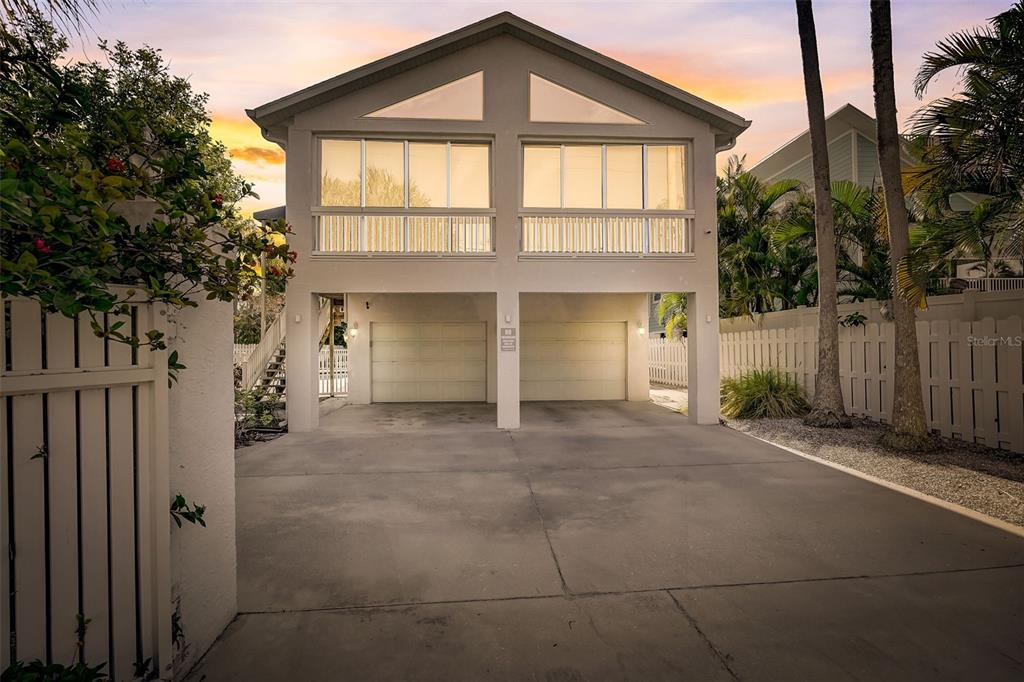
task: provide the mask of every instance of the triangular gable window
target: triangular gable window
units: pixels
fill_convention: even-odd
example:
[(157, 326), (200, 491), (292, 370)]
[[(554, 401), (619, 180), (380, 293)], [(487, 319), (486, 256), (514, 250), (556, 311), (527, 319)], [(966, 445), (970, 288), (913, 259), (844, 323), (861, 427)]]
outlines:
[(387, 118), (467, 120), (483, 120), (483, 70), (472, 74), (367, 114), (364, 117)]
[(530, 120), (534, 122), (609, 124), (646, 124), (641, 120), (531, 73), (530, 78)]

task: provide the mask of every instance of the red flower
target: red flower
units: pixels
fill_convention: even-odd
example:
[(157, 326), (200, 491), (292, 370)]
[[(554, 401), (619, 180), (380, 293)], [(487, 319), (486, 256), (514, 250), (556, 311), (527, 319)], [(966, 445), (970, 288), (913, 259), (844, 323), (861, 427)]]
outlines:
[(120, 158), (112, 157), (106, 161), (106, 170), (110, 173), (123, 173), (126, 169), (125, 163)]
[(281, 271), (277, 266), (273, 266), (269, 268), (269, 271), (272, 276), (277, 277), (281, 275)]
[(218, 193), (211, 198), (211, 202), (214, 207), (218, 208), (222, 207), (223, 203), (223, 198), (222, 194)]
[(48, 254), (52, 251), (43, 238), (36, 238), (33, 243), (34, 248), (39, 252), (43, 254)]
[(296, 262), (297, 258), (297, 252), (295, 251), (289, 251), (288, 254), (288, 258), (292, 263)]

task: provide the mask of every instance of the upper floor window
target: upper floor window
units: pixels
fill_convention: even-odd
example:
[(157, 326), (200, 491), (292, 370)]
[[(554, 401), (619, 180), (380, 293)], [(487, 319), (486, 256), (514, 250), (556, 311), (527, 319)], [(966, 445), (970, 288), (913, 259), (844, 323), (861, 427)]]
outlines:
[(490, 208), (490, 145), (485, 143), (429, 141), (325, 139), (321, 143), (321, 176), (319, 205), (343, 207), (445, 208)]
[(534, 74), (530, 73), (530, 121), (537, 122), (596, 124), (646, 124), (643, 121), (595, 100)]
[(483, 70), (469, 75), (369, 113), (364, 117), (377, 118), (399, 118), (412, 119), (483, 120)]
[(652, 144), (564, 145), (554, 144), (526, 144), (523, 149), (523, 208), (562, 208), (676, 211), (688, 209), (686, 170), (686, 146), (681, 144), (670, 145)]

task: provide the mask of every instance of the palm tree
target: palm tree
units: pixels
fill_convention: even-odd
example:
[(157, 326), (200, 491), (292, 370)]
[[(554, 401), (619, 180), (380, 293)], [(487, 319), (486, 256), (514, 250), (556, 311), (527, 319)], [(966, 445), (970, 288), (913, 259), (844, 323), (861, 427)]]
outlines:
[(773, 246), (771, 237), (776, 227), (794, 208), (790, 200), (798, 196), (800, 181), (788, 180), (767, 184), (743, 169), (743, 158), (730, 157), (725, 176), (718, 179), (717, 192), (720, 249), (719, 268), (721, 312), (725, 316), (747, 316), (812, 304), (818, 291), (813, 254), (795, 245)]
[(687, 319), (687, 298), (685, 293), (663, 293), (659, 299), (657, 312), (659, 321), (665, 326), (666, 335), (670, 338), (682, 338), (685, 334)]
[(804, 423), (813, 426), (833, 428), (849, 426), (850, 422), (844, 408), (839, 367), (836, 258), (826, 126), (812, 5), (811, 0), (796, 0), (797, 15), (809, 125), (812, 164), (814, 181), (817, 270), (818, 274), (818, 365), (815, 380), (815, 389), (811, 410), (804, 419)]
[(963, 91), (952, 97), (941, 97), (920, 108), (913, 116), (910, 134), (913, 147), (922, 162), (908, 173), (909, 186), (915, 197), (930, 208), (933, 235), (945, 227), (954, 235), (947, 241), (961, 251), (966, 244), (957, 235), (963, 235), (964, 217), (950, 215), (949, 196), (960, 191), (987, 195), (986, 206), (977, 210), (985, 215), (985, 232), (999, 232), (999, 256), (1024, 258), (1024, 109), (1021, 105), (1021, 94), (1024, 89), (1024, 2), (1017, 2), (1010, 9), (991, 19), (990, 26), (954, 33), (937, 43), (935, 50), (926, 54), (915, 81), (916, 95), (922, 97), (936, 77), (952, 68), (959, 71)]
[(915, 278), (916, 282), (926, 281), (946, 267), (948, 258), (973, 263), (972, 269), (979, 271), (986, 277), (998, 277), (1012, 274), (1012, 269), (1004, 256), (1014, 248), (1013, 234), (1006, 229), (1006, 215), (1003, 203), (997, 199), (987, 199), (980, 202), (970, 210), (953, 213), (922, 223), (910, 236), (915, 258), (920, 263), (924, 273)]
[(907, 450), (925, 450), (931, 447), (923, 405), (914, 307), (904, 294), (900, 273), (909, 249), (909, 225), (901, 178), (900, 145), (894, 87), (891, 16), (890, 3), (886, 0), (870, 0), (870, 11), (873, 82), (877, 127), (877, 143), (890, 245), (890, 263), (895, 290), (892, 302), (895, 332), (894, 396), (891, 428), (883, 437), (883, 442), (892, 447)]
[(47, 17), (56, 25), (68, 33), (77, 32), (90, 17), (96, 13), (102, 0), (0, 0), (0, 13), (4, 14), (5, 23), (23, 22), (30, 21), (35, 17)]
[[(831, 191), (835, 234), (838, 278), (838, 296), (840, 301), (887, 300), (891, 298), (891, 276), (889, 266), (889, 249), (883, 201), (880, 193), (847, 180), (832, 182)], [(795, 210), (777, 226), (773, 234), (773, 241), (776, 248), (786, 245), (796, 246), (809, 252), (814, 251), (816, 229), (812, 198), (799, 197), (793, 204), (803, 210)]]

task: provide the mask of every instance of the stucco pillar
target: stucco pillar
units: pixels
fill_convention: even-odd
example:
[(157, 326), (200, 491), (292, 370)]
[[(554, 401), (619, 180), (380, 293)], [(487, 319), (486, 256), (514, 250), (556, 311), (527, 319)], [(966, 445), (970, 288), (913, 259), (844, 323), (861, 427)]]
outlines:
[(717, 290), (710, 289), (695, 293), (687, 293), (688, 408), (689, 420), (695, 424), (715, 424), (719, 423), (720, 405), (719, 322)]
[[(348, 326), (348, 369), (349, 375), (348, 388), (349, 392), (347, 400), (348, 404), (369, 404), (371, 400), (371, 323), (370, 314), (371, 308), (370, 295), (350, 294), (347, 300), (346, 311)], [(379, 313), (378, 301), (374, 300), (373, 305), (374, 313)], [(381, 301), (383, 309), (387, 310), (387, 302)]]
[(627, 295), (633, 302), (633, 313), (626, 322), (627, 348), (627, 401), (650, 401), (649, 338), (649, 311), (647, 294)]
[(286, 300), (286, 327), (287, 405), (288, 427), (290, 432), (304, 432), (316, 429), (318, 425), (318, 409), (319, 397), (318, 376), (319, 332), (316, 328), (319, 312), (318, 295), (300, 291), (289, 291)]
[(520, 425), (520, 348), (521, 344), (519, 318), (519, 291), (497, 291), (497, 426), (502, 429), (518, 429)]

